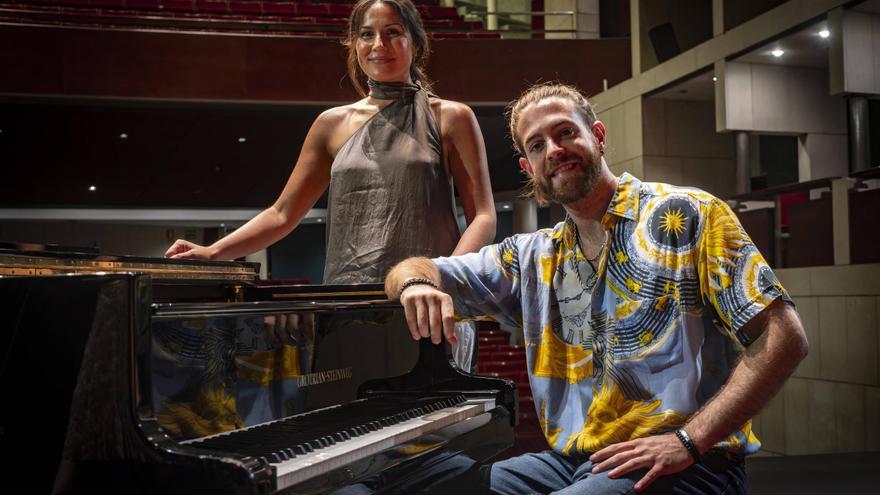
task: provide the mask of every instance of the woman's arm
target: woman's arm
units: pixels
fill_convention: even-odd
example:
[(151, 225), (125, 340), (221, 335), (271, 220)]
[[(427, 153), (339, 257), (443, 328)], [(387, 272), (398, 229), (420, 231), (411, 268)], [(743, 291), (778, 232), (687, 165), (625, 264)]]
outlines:
[(441, 130), (447, 164), (458, 192), (468, 225), (452, 254), (457, 255), (477, 251), (494, 240), (496, 229), (496, 214), (489, 176), (485, 146), (479, 125), (473, 112), (468, 106), (454, 101), (440, 100)]
[(168, 250), (164, 256), (175, 258), (219, 259), (223, 260), (241, 257), (263, 249), (281, 239), (294, 229), (328, 186), (333, 157), (328, 145), (331, 134), (345, 115), (341, 108), (336, 108), (323, 112), (314, 122), (307, 135), (295, 166), (282, 192), (273, 205), (263, 211), (231, 234), (209, 246), (202, 246), (183, 240), (177, 240)]

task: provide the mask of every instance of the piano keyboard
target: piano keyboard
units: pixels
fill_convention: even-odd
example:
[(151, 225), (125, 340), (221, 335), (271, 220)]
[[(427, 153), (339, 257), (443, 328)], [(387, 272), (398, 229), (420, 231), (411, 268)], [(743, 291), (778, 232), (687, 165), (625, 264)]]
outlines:
[(276, 490), (280, 490), (378, 453), (384, 450), (481, 414), (495, 407), (494, 399), (466, 399), (461, 395), (443, 395), (428, 397), (378, 397), (360, 400), (234, 431), (184, 442), (195, 447), (262, 458), (274, 466), (276, 471)]

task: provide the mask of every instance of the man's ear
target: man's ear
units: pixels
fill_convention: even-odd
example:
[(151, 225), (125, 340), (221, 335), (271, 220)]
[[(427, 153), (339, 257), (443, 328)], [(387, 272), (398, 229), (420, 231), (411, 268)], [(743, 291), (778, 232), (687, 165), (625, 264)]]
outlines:
[(605, 147), (605, 141), (606, 129), (603, 122), (596, 120), (591, 127), (591, 131), (599, 144), (601, 149)]
[(522, 171), (526, 173), (530, 176), (534, 175), (533, 174), (531, 166), (525, 158), (521, 157), (520, 159), (519, 157), (519, 165)]

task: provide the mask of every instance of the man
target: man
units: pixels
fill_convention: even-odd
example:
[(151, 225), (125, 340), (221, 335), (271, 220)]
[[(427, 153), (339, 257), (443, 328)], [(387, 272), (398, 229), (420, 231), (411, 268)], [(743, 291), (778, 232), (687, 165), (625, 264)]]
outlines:
[(530, 383), (542, 429), (552, 450), (512, 458), (483, 468), (485, 487), (499, 493), (631, 493), (747, 493), (742, 457), (760, 449), (749, 421), (778, 390), (807, 352), (807, 340), (791, 301), (726, 204), (701, 190), (641, 182), (628, 174), (613, 176), (603, 158), (606, 130), (578, 89), (556, 83), (532, 87), (510, 106), (510, 130), (538, 202), (558, 201), (569, 215), (555, 228), (514, 236), (474, 254), (447, 258), (406, 260), (393, 269), (386, 279), (386, 293), (402, 300), (412, 337), (454, 340), (453, 319), (486, 315), (506, 325), (523, 327)]

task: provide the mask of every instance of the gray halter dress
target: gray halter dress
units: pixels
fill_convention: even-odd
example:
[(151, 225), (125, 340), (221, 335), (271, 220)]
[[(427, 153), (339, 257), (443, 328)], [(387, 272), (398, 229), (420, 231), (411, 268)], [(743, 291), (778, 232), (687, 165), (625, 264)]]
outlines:
[(395, 100), (372, 117), (348, 139), (339, 151), (331, 167), (327, 232), (327, 251), (324, 275), (324, 284), (379, 283), (395, 263), (412, 256), (447, 256), (452, 253), (460, 237), (455, 211), (452, 186), (443, 162), (441, 138), (426, 91), (417, 85), (376, 83), (370, 80), (371, 95), (375, 98)]

